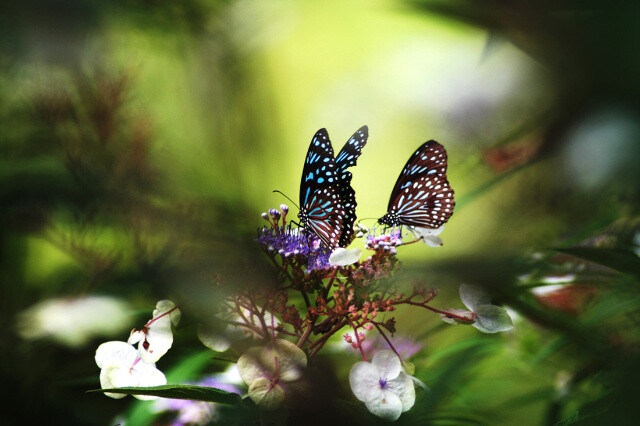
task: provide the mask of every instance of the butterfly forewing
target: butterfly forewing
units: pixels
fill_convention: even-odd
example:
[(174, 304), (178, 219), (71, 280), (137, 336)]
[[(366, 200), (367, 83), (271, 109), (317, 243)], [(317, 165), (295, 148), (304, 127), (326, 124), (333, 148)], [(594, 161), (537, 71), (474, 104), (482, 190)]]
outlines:
[(368, 126), (363, 126), (355, 132), (340, 151), (335, 160), (337, 170), (340, 182), (340, 197), (345, 213), (342, 228), (342, 233), (339, 240), (339, 247), (345, 247), (351, 242), (353, 234), (353, 225), (356, 219), (356, 214), (355, 210), (357, 205), (355, 196), (355, 192), (351, 186), (352, 174), (346, 169), (355, 165), (359, 156), (361, 155), (362, 148), (366, 145), (368, 137)]
[(316, 132), (311, 142), (305, 159), (301, 181), (300, 190), (300, 204), (303, 209), (308, 201), (310, 196), (320, 189), (337, 183), (336, 176), (335, 163), (333, 158), (334, 152), (326, 129), (322, 128)]
[(300, 186), (300, 208), (299, 217), (304, 227), (319, 237), (324, 244), (330, 248), (337, 247), (341, 232), (344, 215), (344, 210), (340, 198), (340, 184), (337, 174), (333, 150), (326, 129), (319, 129), (313, 137), (306, 155)]
[(335, 160), (336, 166), (338, 170), (338, 173), (344, 173), (348, 167), (355, 166), (358, 158), (361, 154), (362, 148), (366, 145), (368, 137), (368, 127), (365, 125), (356, 131), (345, 144), (338, 154)]
[(425, 143), (411, 156), (400, 174), (390, 197), (387, 214), (380, 219), (381, 223), (392, 225), (405, 225), (418, 227), (437, 228), (447, 222), (453, 212), (454, 204), (454, 194), (446, 178), (447, 156), (444, 146), (432, 140)]

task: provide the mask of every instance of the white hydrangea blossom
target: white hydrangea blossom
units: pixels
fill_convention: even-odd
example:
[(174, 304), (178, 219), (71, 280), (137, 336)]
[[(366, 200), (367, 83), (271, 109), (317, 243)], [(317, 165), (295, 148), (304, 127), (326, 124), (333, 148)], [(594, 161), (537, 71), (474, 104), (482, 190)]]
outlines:
[[(482, 288), (475, 286), (466, 284), (462, 284), (459, 289), (460, 297), (463, 303), (469, 310), (453, 309), (448, 309), (446, 312), (465, 318), (471, 323), (473, 327), (485, 333), (494, 333), (507, 331), (513, 328), (513, 323), (506, 309), (492, 304), (489, 296)], [(462, 322), (444, 314), (440, 314), (443, 321), (454, 324)]]
[[(101, 344), (96, 351), (95, 359), (99, 368), (101, 368), (100, 379), (101, 388), (138, 387), (156, 386), (163, 385), (167, 383), (165, 375), (161, 371), (156, 368), (154, 363), (147, 363), (141, 360), (138, 355), (138, 351), (131, 345), (125, 342), (117, 341), (112, 341)], [(113, 393), (105, 392), (105, 395), (115, 399), (123, 398), (127, 394)], [(139, 395), (134, 395), (137, 399), (146, 400), (155, 399), (155, 396)]]
[(400, 360), (396, 354), (390, 350), (384, 350), (376, 353), (371, 362), (362, 361), (357, 363), (352, 367), (349, 377), (351, 388), (355, 396), (362, 401), (370, 412), (386, 420), (393, 421), (399, 418), (402, 413), (407, 411), (415, 404), (415, 391), (413, 378), (404, 372)]
[(266, 346), (258, 346), (250, 348), (238, 359), (237, 366), (243, 381), (249, 386), (248, 395), (258, 405), (265, 409), (276, 409), (285, 401), (287, 385), (302, 378), (303, 371), (306, 367), (307, 361), (305, 353), (293, 343), (282, 339), (277, 339)]
[[(162, 372), (155, 367), (155, 362), (168, 351), (172, 344), (173, 340), (171, 325), (176, 325), (180, 318), (180, 312), (171, 301), (165, 300), (158, 302), (153, 313), (153, 318), (140, 330), (133, 330), (127, 342), (117, 341), (112, 341), (101, 344), (96, 351), (95, 359), (96, 363), (101, 370), (100, 377), (101, 389), (124, 387), (146, 387), (163, 385), (167, 383), (166, 378)], [(105, 392), (105, 395), (116, 399), (123, 398), (127, 394)], [(157, 397), (144, 395), (133, 395), (138, 399), (145, 400), (154, 399)], [(132, 345), (138, 343), (138, 350)]]
[(437, 228), (427, 228), (411, 227), (412, 232), (418, 237), (423, 239), (424, 243), (431, 247), (439, 247), (443, 245), (443, 240), (437, 236), (444, 230), (444, 225)]
[[(127, 328), (129, 306), (124, 302), (108, 296), (83, 296), (85, 297), (61, 298), (50, 299), (37, 303), (19, 314), (17, 320), (17, 331), (22, 338), (29, 340), (44, 338), (49, 338), (61, 344), (71, 347), (80, 347), (96, 335), (109, 336), (122, 331)], [(110, 321), (105, 321), (106, 317)]]

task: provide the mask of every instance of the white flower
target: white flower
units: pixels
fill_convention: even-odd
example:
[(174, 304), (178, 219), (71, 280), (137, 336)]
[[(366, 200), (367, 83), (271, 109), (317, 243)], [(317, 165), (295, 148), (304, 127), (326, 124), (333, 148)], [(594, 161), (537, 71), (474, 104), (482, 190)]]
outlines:
[(307, 364), (307, 359), (305, 353), (293, 343), (282, 339), (277, 339), (266, 346), (259, 346), (250, 348), (238, 359), (237, 366), (243, 380), (249, 387), (248, 393), (250, 398), (263, 409), (276, 409), (284, 402), (287, 383), (296, 381), (302, 377), (302, 373)]
[[(126, 342), (116, 341), (110, 341), (100, 345), (96, 351), (95, 360), (99, 368), (101, 368), (100, 378), (101, 388), (136, 387), (143, 387), (163, 385), (167, 383), (166, 378), (162, 372), (157, 369), (153, 363), (146, 363), (140, 359), (135, 348)], [(113, 393), (105, 392), (105, 395), (117, 399), (124, 398), (126, 394)], [(139, 395), (134, 395), (134, 397), (143, 400), (155, 399), (155, 396)]]
[[(112, 341), (101, 344), (96, 351), (95, 360), (99, 368), (101, 368), (100, 378), (101, 388), (134, 387), (146, 387), (163, 385), (167, 383), (164, 374), (155, 367), (155, 362), (168, 351), (172, 344), (173, 338), (170, 325), (176, 325), (180, 318), (180, 312), (171, 301), (162, 300), (157, 303), (151, 320), (140, 330), (132, 330), (128, 342)], [(116, 393), (105, 393), (107, 396), (118, 399), (127, 395)], [(133, 395), (139, 399), (154, 399), (157, 397), (142, 395)], [(138, 343), (138, 351), (133, 347), (134, 343)]]
[(156, 303), (156, 308), (153, 312), (153, 318), (140, 330), (133, 330), (128, 340), (128, 344), (133, 344), (138, 343), (138, 349), (140, 356), (144, 362), (149, 363), (157, 362), (172, 346), (173, 338), (171, 327), (177, 325), (180, 319), (180, 311), (176, 307), (174, 303), (168, 300), (162, 300)]
[(444, 225), (437, 228), (426, 228), (412, 227), (410, 228), (415, 235), (420, 238), (421, 237), (425, 243), (429, 246), (434, 247), (438, 247), (443, 245), (443, 240), (437, 236), (444, 230)]
[(470, 323), (477, 329), (486, 333), (495, 333), (509, 330), (513, 328), (513, 323), (508, 313), (504, 308), (491, 304), (489, 295), (482, 289), (476, 286), (465, 284), (461, 284), (459, 290), (460, 296), (463, 303), (469, 310), (451, 309), (445, 311), (461, 318), (457, 319), (451, 316), (444, 314), (440, 314), (443, 321), (454, 324), (457, 323)]
[(17, 321), (17, 332), (25, 339), (31, 340), (48, 337), (62, 344), (72, 347), (80, 346), (96, 335), (110, 336), (126, 328), (128, 316), (127, 314), (128, 308), (127, 304), (117, 299), (105, 296), (89, 296), (85, 297), (49, 299), (36, 304), (19, 314)]
[(329, 264), (332, 266), (345, 266), (353, 264), (357, 262), (360, 258), (362, 251), (356, 248), (352, 249), (348, 249), (337, 247), (331, 254), (329, 258)]
[(412, 377), (404, 372), (399, 358), (390, 349), (377, 352), (371, 362), (358, 362), (352, 367), (349, 377), (351, 388), (355, 396), (360, 400), (364, 402), (368, 410), (375, 415), (387, 420), (393, 421), (399, 418), (402, 412), (407, 412), (415, 403), (415, 391)]

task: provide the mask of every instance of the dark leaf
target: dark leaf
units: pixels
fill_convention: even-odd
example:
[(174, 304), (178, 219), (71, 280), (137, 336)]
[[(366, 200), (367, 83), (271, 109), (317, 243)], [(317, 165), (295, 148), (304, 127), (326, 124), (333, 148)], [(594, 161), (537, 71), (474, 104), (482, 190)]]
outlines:
[(243, 403), (242, 398), (237, 394), (210, 387), (206, 387), (191, 385), (164, 385), (153, 387), (129, 387), (93, 390), (88, 392), (103, 392), (120, 393), (132, 395), (151, 395), (166, 398), (195, 400), (212, 402), (230, 405), (239, 405)]
[(578, 247), (574, 248), (559, 248), (554, 250), (592, 262), (596, 263), (620, 272), (637, 276), (640, 276), (640, 258), (631, 251), (626, 249), (604, 249), (584, 247)]

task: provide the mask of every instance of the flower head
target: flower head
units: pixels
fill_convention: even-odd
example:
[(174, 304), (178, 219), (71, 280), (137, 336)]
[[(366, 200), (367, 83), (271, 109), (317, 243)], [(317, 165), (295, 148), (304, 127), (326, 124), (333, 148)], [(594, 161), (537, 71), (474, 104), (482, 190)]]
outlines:
[(372, 250), (379, 251), (379, 250), (388, 252), (395, 255), (397, 252), (396, 248), (402, 244), (402, 234), (400, 229), (393, 229), (390, 234), (385, 234), (375, 235), (375, 232), (372, 232), (367, 235), (366, 242), (366, 248)]
[(507, 331), (513, 328), (513, 323), (508, 313), (504, 308), (491, 304), (489, 295), (482, 289), (476, 286), (465, 284), (461, 284), (459, 290), (462, 303), (470, 310), (450, 309), (446, 311), (449, 315), (445, 314), (440, 314), (443, 321), (451, 323), (470, 323), (477, 329), (485, 333), (493, 333)]
[(288, 209), (287, 205), (282, 205), (280, 210), (272, 209), (267, 217), (271, 227), (265, 226), (258, 231), (257, 241), (264, 249), (268, 253), (306, 265), (308, 271), (323, 269), (331, 267), (329, 262), (330, 250), (321, 244), (321, 240), (314, 234), (299, 228), (295, 228), (286, 225), (286, 213)]
[[(101, 370), (100, 381), (102, 388), (137, 387), (156, 386), (166, 384), (166, 379), (163, 373), (155, 367), (155, 362), (168, 351), (172, 344), (173, 338), (171, 331), (171, 324), (177, 324), (180, 317), (180, 312), (171, 301), (163, 300), (158, 302), (153, 313), (153, 318), (140, 330), (132, 330), (128, 342), (112, 341), (101, 344), (96, 351), (95, 358), (96, 363)], [(107, 392), (104, 394), (115, 399), (123, 398), (126, 394), (112, 393)], [(139, 399), (155, 399), (155, 396), (133, 395)], [(133, 347), (138, 342), (138, 350)]]
[(266, 409), (274, 409), (280, 406), (286, 397), (286, 388), (288, 383), (297, 381), (302, 377), (302, 373), (307, 364), (306, 354), (294, 344), (282, 339), (277, 339), (266, 346), (258, 346), (250, 348), (237, 360), (238, 369), (243, 380), (249, 387), (249, 397), (258, 405)]
[(390, 349), (377, 352), (371, 362), (362, 361), (357, 363), (352, 367), (349, 377), (351, 388), (354, 394), (359, 400), (364, 402), (368, 410), (375, 415), (387, 420), (393, 421), (399, 418), (402, 412), (407, 412), (415, 403), (415, 390), (411, 376), (404, 372), (399, 358)]
[[(101, 368), (100, 378), (101, 388), (135, 387), (144, 386), (157, 386), (166, 384), (166, 378), (162, 372), (156, 368), (154, 363), (147, 363), (141, 360), (135, 348), (126, 342), (116, 341), (110, 341), (100, 345), (96, 351), (95, 360), (99, 368)], [(123, 398), (127, 394), (113, 393), (105, 392), (105, 395), (115, 399)], [(142, 400), (157, 398), (155, 396), (137, 395), (133, 396)]]
[[(50, 338), (66, 346), (77, 347), (85, 343), (93, 337), (98, 335), (109, 336), (117, 332), (122, 331), (127, 328), (127, 304), (117, 299), (105, 296), (89, 296), (85, 297), (49, 299), (36, 304), (19, 314), (17, 324), (17, 332), (25, 339), (32, 340), (42, 338)], [(106, 317), (110, 321), (105, 321)]]

